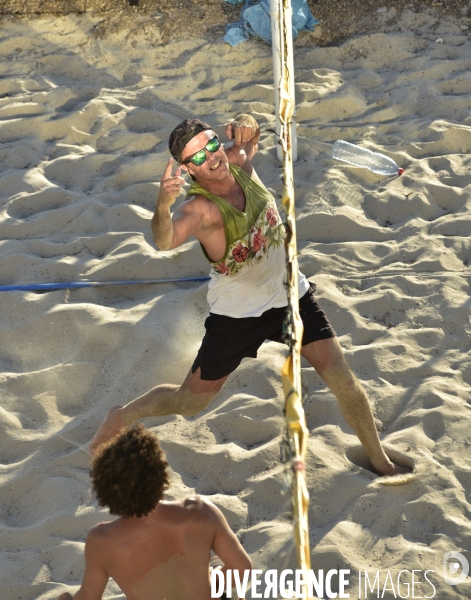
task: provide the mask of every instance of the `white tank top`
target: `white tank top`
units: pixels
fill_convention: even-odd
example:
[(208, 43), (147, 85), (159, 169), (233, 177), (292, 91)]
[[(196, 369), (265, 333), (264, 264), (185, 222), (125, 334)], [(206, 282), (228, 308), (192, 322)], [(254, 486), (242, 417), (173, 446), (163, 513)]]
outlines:
[[(216, 263), (212, 262), (208, 294), (209, 312), (235, 318), (256, 317), (270, 309), (287, 306), (287, 296), (285, 284), (286, 272), (286, 257), (284, 245), (285, 232), (274, 198), (266, 188), (237, 166), (230, 164), (230, 170), (242, 188), (246, 198), (246, 206), (243, 212), (236, 209), (224, 199), (209, 192), (196, 183), (191, 186), (188, 194), (200, 194), (217, 204), (222, 214), (226, 238), (226, 252), (224, 258)], [(307, 291), (310, 285), (304, 275), (298, 272), (298, 293), (301, 298)], [(203, 247), (204, 254), (209, 258)]]

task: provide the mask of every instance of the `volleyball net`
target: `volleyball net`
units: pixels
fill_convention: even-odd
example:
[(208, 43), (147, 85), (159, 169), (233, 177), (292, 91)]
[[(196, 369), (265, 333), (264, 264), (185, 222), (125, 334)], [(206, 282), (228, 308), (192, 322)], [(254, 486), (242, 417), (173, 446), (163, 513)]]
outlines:
[[(278, 94), (278, 117), (280, 125), (280, 141), (282, 148), (282, 158), (284, 182), (282, 198), (282, 205), (286, 215), (286, 280), (288, 300), (287, 313), (284, 326), (285, 339), (289, 347), (289, 353), (282, 370), (282, 379), (285, 396), (285, 408), (286, 428), (282, 450), (283, 458), (291, 466), (293, 521), (298, 566), (305, 572), (304, 580), (307, 581), (307, 572), (310, 568), (310, 557), (308, 515), (309, 496), (307, 488), (305, 472), (308, 437), (308, 431), (302, 404), (303, 398), (303, 389), (301, 377), (301, 347), (303, 327), (299, 312), (297, 247), (293, 165), (293, 135), (292, 126), (295, 110), (292, 33), (291, 24), (291, 0), (279, 0), (278, 21), (278, 40), (279, 56), (281, 70)], [(307, 587), (303, 587), (303, 598), (307, 598)]]

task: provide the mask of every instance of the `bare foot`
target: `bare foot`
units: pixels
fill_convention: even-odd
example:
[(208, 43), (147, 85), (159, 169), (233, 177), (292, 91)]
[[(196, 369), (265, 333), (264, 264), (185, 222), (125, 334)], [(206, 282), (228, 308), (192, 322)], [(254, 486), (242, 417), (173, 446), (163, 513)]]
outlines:
[(414, 471), (411, 467), (405, 465), (401, 465), (396, 463), (393, 463), (394, 469), (394, 475), (399, 475), (411, 473)]
[(381, 469), (374, 469), (380, 476), (390, 476), (401, 475), (405, 474), (412, 473), (412, 468), (407, 466), (398, 464), (388, 459), (388, 460)]
[(121, 419), (120, 412), (122, 405), (116, 405), (111, 407), (106, 416), (102, 424), (89, 445), (89, 449), (92, 455), (95, 453), (100, 445), (118, 435), (124, 426)]

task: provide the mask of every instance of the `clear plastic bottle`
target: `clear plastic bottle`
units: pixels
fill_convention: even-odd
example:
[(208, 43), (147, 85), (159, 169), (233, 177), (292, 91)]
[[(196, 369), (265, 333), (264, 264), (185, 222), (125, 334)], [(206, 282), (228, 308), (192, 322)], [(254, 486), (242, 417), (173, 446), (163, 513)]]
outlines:
[(343, 161), (358, 167), (364, 167), (377, 174), (389, 176), (400, 176), (405, 170), (400, 168), (393, 159), (382, 154), (370, 151), (371, 150), (354, 145), (342, 140), (337, 140), (333, 146), (332, 155), (333, 158)]

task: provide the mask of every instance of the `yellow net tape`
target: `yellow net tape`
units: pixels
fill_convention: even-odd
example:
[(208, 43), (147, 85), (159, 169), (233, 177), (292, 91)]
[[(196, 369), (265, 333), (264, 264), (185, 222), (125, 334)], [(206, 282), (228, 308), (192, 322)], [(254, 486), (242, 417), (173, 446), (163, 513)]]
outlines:
[[(291, 79), (294, 75), (288, 67), (293, 64), (292, 53), (291, 20), (291, 0), (280, 0), (279, 20), (281, 71), (279, 98), (280, 139), (283, 150), (284, 187), (282, 202), (286, 215), (286, 230), (288, 314), (285, 329), (286, 336), (290, 349), (288, 357), (282, 369), (282, 379), (285, 396), (285, 411), (289, 449), (293, 472), (292, 494), (295, 541), (299, 568), (305, 571), (304, 581), (307, 581), (307, 572), (310, 568), (308, 513), (309, 497), (305, 477), (305, 468), (308, 434), (302, 401), (301, 362), (300, 350), (303, 332), (303, 325), (299, 314), (297, 250), (292, 149), (292, 136), (291, 125), (295, 108), (294, 99), (290, 93), (290, 89), (294, 89)], [(307, 598), (307, 590), (305, 586), (303, 598)]]

